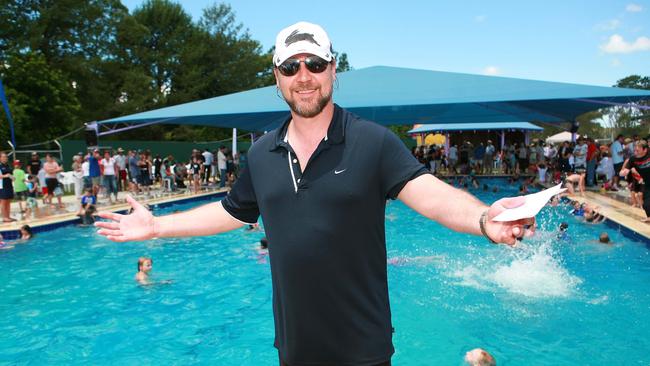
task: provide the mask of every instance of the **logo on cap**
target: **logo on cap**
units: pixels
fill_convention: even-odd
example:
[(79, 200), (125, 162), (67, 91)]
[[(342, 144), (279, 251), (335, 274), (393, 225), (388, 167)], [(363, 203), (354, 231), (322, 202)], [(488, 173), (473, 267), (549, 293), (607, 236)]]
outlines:
[(303, 41), (307, 41), (316, 45), (320, 46), (320, 44), (315, 40), (314, 35), (315, 34), (307, 33), (299, 33), (299, 30), (294, 30), (285, 40), (285, 46), (287, 47), (292, 44), (298, 42)]

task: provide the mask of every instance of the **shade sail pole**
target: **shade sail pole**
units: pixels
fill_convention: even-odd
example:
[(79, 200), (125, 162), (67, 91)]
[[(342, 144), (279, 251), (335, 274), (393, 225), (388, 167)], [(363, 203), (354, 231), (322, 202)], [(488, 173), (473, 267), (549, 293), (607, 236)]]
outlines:
[(2, 83), (2, 79), (0, 79), (0, 99), (4, 108), (9, 124), (10, 130), (12, 149), (15, 149), (16, 144), (13, 119), (11, 114), (4, 90), (4, 87)]
[(233, 158), (236, 156), (237, 152), (237, 129), (235, 128), (233, 128), (232, 148), (232, 154)]

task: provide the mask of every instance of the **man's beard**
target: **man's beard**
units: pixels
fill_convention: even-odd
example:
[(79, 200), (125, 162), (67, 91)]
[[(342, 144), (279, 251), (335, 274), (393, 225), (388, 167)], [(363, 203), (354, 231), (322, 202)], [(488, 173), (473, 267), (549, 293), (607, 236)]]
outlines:
[(315, 103), (298, 103), (296, 99), (291, 100), (286, 98), (285, 99), (290, 108), (295, 114), (304, 118), (312, 118), (320, 114), (325, 107), (331, 100), (332, 93), (331, 88), (329, 93), (325, 95), (321, 95)]

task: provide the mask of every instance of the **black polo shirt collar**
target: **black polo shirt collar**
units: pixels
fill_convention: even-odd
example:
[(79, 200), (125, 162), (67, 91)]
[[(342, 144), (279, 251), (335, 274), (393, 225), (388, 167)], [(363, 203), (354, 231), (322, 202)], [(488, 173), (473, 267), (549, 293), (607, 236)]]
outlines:
[[(345, 129), (348, 121), (343, 119), (343, 110), (336, 104), (334, 104), (334, 112), (326, 135), (324, 141), (331, 145), (343, 143), (345, 136)], [(277, 132), (274, 143), (270, 147), (269, 151), (273, 151), (281, 147), (287, 147), (286, 139), (288, 126), (292, 119), (290, 115)]]

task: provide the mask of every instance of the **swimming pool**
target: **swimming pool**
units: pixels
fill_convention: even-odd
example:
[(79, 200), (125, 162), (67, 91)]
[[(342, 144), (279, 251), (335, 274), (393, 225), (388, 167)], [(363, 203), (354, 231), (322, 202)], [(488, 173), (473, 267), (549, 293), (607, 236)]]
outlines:
[[(490, 351), (501, 365), (630, 364), (647, 365), (650, 361), (650, 315), (650, 257), (645, 243), (632, 241), (610, 226), (584, 224), (567, 214), (568, 207), (545, 208), (538, 218), (538, 235), (517, 250), (487, 244), (483, 238), (454, 233), (417, 215), (398, 201), (389, 203), (386, 214), (389, 264), (389, 283), (393, 316), (396, 365), (459, 365), (466, 350), (480, 346)], [(156, 240), (145, 243), (116, 244), (99, 237), (92, 228), (67, 227), (41, 234), (31, 242), (0, 253), (0, 364), (69, 364), (118, 365), (143, 364), (276, 365), (278, 356), (274, 348), (269, 262), (255, 250), (262, 233), (241, 230), (207, 238)], [(174, 282), (142, 288), (134, 282), (137, 258), (146, 255), (154, 258), (154, 279)], [(489, 203), (500, 196), (517, 194), (515, 186), (510, 187), (503, 181), (490, 181), (501, 188), (500, 194), (476, 192), (481, 199)], [(601, 231), (608, 231), (615, 244), (609, 247), (594, 242)], [(567, 237), (559, 241), (555, 230), (562, 220), (570, 224)], [(195, 204), (183, 204), (157, 210), (158, 214), (189, 208)]]

